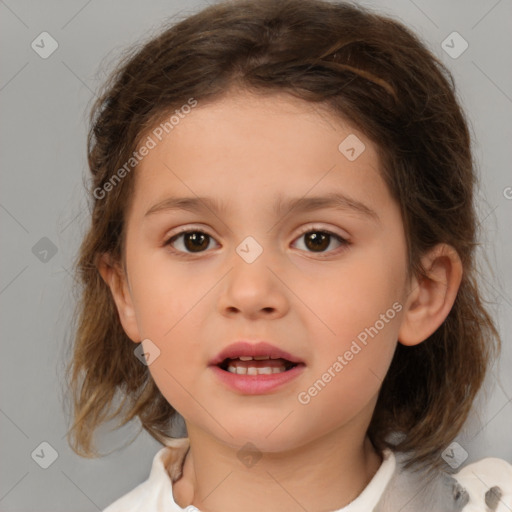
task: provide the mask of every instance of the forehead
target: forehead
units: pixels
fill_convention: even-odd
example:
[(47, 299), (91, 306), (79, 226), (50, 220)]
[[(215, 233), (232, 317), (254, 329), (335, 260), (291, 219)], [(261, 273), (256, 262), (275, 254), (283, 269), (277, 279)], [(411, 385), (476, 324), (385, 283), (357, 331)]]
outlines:
[(143, 141), (150, 137), (155, 145), (137, 166), (134, 203), (144, 207), (158, 199), (162, 199), (172, 191), (174, 195), (216, 197), (226, 205), (250, 205), (258, 194), (258, 200), (269, 199), (290, 195), (296, 197), (332, 192), (334, 187), (353, 198), (364, 196), (369, 202), (389, 201), (384, 183), (380, 175), (378, 153), (370, 140), (340, 117), (335, 115), (324, 105), (315, 104), (283, 94), (261, 95), (240, 92), (206, 103), (198, 102), (197, 106), (181, 116), (176, 124), (166, 133), (161, 134), (163, 123), (154, 127), (145, 134)]

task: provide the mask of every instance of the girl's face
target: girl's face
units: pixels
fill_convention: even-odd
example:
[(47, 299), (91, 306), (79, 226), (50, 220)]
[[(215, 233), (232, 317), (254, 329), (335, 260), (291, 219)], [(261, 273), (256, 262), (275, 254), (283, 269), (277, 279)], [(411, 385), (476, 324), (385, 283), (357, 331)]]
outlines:
[[(394, 353), (409, 289), (406, 280), (406, 242), (399, 210), (379, 173), (377, 150), (365, 136), (318, 107), (284, 95), (262, 97), (239, 93), (210, 104), (198, 104), (162, 137), (162, 129), (147, 133), (157, 145), (148, 151), (136, 169), (136, 189), (127, 215), (125, 307), (121, 316), (124, 328), (133, 341), (145, 340), (142, 347), (151, 355), (149, 369), (164, 397), (184, 418), (190, 431), (203, 432), (236, 448), (250, 441), (261, 451), (275, 452), (293, 448), (332, 433), (352, 430), (364, 436), (380, 387)], [(209, 363), (224, 349), (240, 339), (253, 343), (264, 341), (304, 361), (294, 377), (271, 389), (250, 394), (230, 387)]]

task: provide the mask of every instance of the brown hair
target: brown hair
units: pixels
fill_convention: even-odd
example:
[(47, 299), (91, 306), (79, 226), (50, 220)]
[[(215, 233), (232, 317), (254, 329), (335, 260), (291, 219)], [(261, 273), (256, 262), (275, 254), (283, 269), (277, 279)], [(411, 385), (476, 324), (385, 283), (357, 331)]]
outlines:
[[(133, 48), (114, 71), (92, 109), (87, 156), (92, 178), (90, 191), (92, 224), (81, 245), (75, 269), (82, 285), (76, 315), (76, 339), (68, 373), (74, 409), (74, 423), (68, 434), (69, 443), (79, 455), (94, 456), (92, 437), (94, 430), (109, 419), (120, 418), (122, 426), (137, 416), (148, 433), (163, 443), (169, 435), (169, 425), (176, 412), (159, 391), (146, 368), (133, 355), (133, 343), (123, 331), (111, 293), (97, 269), (99, 255), (109, 252), (115, 262), (124, 263), (124, 217), (133, 189), (133, 173), (129, 173), (101, 199), (93, 192), (104, 186), (132, 155), (145, 133), (192, 97), (203, 104), (221, 97), (235, 85), (256, 93), (283, 92), (326, 107), (364, 133), (377, 147), (386, 184), (401, 209), (408, 249), (409, 272), (419, 277), (426, 275), (419, 258), (439, 242), (454, 246), (463, 263), (463, 277), (453, 308), (438, 330), (417, 347), (398, 346), (382, 387), (367, 435), (378, 449), (388, 446), (408, 454), (410, 464), (438, 465), (440, 453), (461, 429), (484, 378), (488, 364), (500, 347), (499, 335), (482, 301), (478, 287), (474, 249), (478, 245), (474, 193), (477, 182), (467, 121), (455, 95), (455, 86), (450, 72), (411, 31), (398, 22), (350, 3), (310, 0), (226, 2), (211, 6), (171, 26), (142, 46)], [(391, 444), (390, 433), (404, 433), (399, 442)], [(122, 398), (114, 412), (113, 407), (116, 398)]]

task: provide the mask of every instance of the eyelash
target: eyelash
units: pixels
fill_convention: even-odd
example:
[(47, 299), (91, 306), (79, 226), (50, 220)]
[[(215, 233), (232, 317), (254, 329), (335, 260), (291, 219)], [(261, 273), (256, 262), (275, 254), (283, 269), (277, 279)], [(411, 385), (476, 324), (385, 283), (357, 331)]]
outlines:
[[(307, 251), (309, 253), (318, 255), (321, 259), (323, 254), (327, 254), (336, 253), (345, 248), (351, 245), (351, 242), (337, 234), (325, 229), (310, 227), (300, 233), (295, 240), (299, 239), (306, 234), (312, 232), (325, 234), (335, 239), (340, 243), (340, 247), (334, 250), (321, 252)], [(172, 248), (171, 244), (183, 235), (191, 233), (200, 233), (205, 235), (210, 239), (214, 239), (210, 234), (203, 230), (198, 228), (196, 229), (185, 228), (164, 241), (163, 246), (170, 246), (173, 253), (180, 257), (187, 257), (201, 254), (208, 251), (200, 251), (196, 253), (183, 251)]]

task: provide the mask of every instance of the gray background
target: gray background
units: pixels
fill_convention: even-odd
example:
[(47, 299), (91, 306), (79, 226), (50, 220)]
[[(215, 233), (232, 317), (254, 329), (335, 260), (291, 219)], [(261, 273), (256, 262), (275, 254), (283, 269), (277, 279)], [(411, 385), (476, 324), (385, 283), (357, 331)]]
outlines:
[[(65, 437), (68, 421), (62, 402), (63, 383), (62, 374), (71, 335), (72, 281), (69, 269), (88, 220), (82, 181), (87, 171), (85, 153), (88, 109), (100, 83), (123, 48), (157, 29), (163, 20), (181, 11), (183, 15), (207, 3), (175, 1), (124, 2), (120, 0), (26, 1), (0, 0), (1, 75), (0, 80), (2, 179), (0, 198), (2, 254), (0, 277), (0, 300), (2, 315), (2, 355), (0, 365), (0, 512), (95, 511), (103, 508), (148, 477), (152, 457), (161, 446), (143, 431), (130, 446), (97, 461), (80, 458), (68, 447)], [(498, 456), (512, 462), (512, 390), (511, 305), (512, 273), (510, 265), (512, 196), (511, 153), (512, 69), (510, 64), (512, 0), (389, 0), (376, 0), (361, 2), (397, 18), (417, 32), (452, 71), (475, 138), (475, 156), (481, 170), (482, 186), (477, 195), (483, 235), (482, 282), (491, 311), (496, 317), (505, 346), (500, 363), (491, 374), (472, 417), (457, 440), (473, 460), (486, 456)], [(50, 33), (60, 46), (51, 56), (44, 60), (30, 46), (42, 31)], [(469, 43), (468, 49), (457, 58), (449, 57), (440, 44), (455, 30)], [(115, 449), (140, 430), (136, 424), (106, 435), (99, 447)], [(52, 451), (38, 446), (47, 441), (59, 455), (46, 470), (39, 466)], [(52, 243), (57, 252), (43, 253)]]

